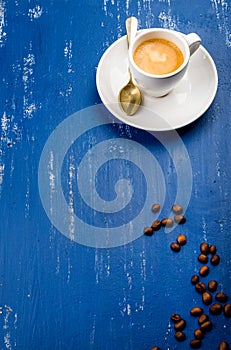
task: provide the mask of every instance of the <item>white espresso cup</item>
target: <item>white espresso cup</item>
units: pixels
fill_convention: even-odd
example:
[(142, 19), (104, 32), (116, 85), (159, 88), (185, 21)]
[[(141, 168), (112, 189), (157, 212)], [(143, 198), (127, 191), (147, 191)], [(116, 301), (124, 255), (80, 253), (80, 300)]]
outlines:
[[(158, 28), (152, 28), (139, 32), (131, 44), (130, 45), (129, 50), (129, 65), (135, 84), (140, 88), (142, 92), (155, 97), (159, 97), (164, 96), (174, 89), (184, 76), (187, 70), (190, 58), (194, 52), (198, 49), (201, 43), (201, 39), (197, 34), (193, 33), (186, 35), (173, 30)], [(153, 40), (154, 39), (164, 39), (176, 45), (183, 55), (183, 60), (181, 65), (176, 69), (168, 73), (161, 74), (151, 73), (143, 69), (134, 62), (134, 54), (139, 45), (147, 41)], [(156, 57), (154, 57), (153, 64), (155, 64)], [(165, 54), (161, 57), (165, 59)]]

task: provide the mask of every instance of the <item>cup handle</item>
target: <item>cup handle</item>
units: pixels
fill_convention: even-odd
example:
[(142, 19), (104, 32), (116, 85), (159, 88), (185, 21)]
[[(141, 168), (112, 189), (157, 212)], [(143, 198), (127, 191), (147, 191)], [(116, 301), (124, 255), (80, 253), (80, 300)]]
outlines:
[(198, 49), (201, 43), (201, 38), (195, 33), (191, 33), (187, 35), (186, 34), (185, 38), (189, 46), (190, 54), (190, 56), (192, 56), (194, 52)]

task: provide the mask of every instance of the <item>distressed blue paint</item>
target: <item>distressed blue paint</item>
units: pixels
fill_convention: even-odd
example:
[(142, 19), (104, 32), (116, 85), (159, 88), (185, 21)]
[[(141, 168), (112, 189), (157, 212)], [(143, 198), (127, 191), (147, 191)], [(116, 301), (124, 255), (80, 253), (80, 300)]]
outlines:
[[(76, 1), (72, 0), (40, 1), (5, 0), (0, 3), (0, 109), (1, 124), (0, 157), (0, 210), (0, 349), (45, 350), (59, 349), (64, 350), (78, 349), (97, 350), (147, 350), (156, 344), (163, 349), (186, 349), (198, 322), (189, 316), (189, 308), (202, 303), (200, 295), (196, 294), (190, 283), (191, 276), (200, 266), (197, 260), (200, 242), (205, 240), (216, 244), (221, 258), (220, 266), (211, 268), (211, 274), (204, 280), (218, 279), (219, 288), (231, 296), (230, 223), (231, 206), (230, 161), (230, 132), (231, 128), (230, 109), (230, 1), (204, 0), (195, 6), (195, 2), (182, 0), (120, 1)], [(193, 174), (193, 188), (190, 203), (186, 213), (187, 223), (183, 228), (179, 227), (169, 235), (161, 231), (153, 237), (142, 237), (127, 245), (111, 249), (98, 249), (82, 246), (67, 239), (50, 224), (40, 201), (38, 186), (38, 168), (40, 156), (47, 139), (56, 126), (72, 113), (100, 102), (95, 85), (95, 73), (100, 57), (110, 44), (125, 33), (124, 22), (127, 16), (132, 14), (138, 17), (140, 27), (163, 26), (186, 32), (195, 31), (202, 37), (203, 44), (212, 56), (217, 66), (219, 78), (219, 88), (212, 106), (196, 123), (178, 131), (190, 155)], [(145, 133), (131, 130), (127, 127), (126, 132), (133, 140), (144, 138), (142, 143), (151, 149), (158, 159), (165, 177), (167, 191), (162, 216), (168, 215), (176, 190), (176, 176), (174, 166), (166, 151), (155, 138), (145, 137)], [(215, 350), (220, 339), (230, 341), (230, 319), (212, 317), (215, 329), (204, 338), (202, 349)], [(173, 326), (169, 327), (169, 317), (172, 312), (180, 312), (187, 322), (187, 343), (178, 344), (175, 340)], [(183, 229), (188, 238), (188, 243), (178, 255), (170, 251), (169, 245)], [(105, 128), (102, 135), (96, 130), (96, 136), (107, 138), (111, 132)], [(142, 184), (138, 189), (140, 193), (144, 190)]]

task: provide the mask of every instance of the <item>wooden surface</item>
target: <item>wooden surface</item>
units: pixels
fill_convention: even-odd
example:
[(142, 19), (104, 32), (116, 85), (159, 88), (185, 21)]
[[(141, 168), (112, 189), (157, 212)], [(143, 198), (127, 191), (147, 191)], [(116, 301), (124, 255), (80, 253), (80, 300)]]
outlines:
[[(0, 349), (41, 350), (114, 350), (148, 350), (155, 345), (163, 349), (188, 349), (198, 320), (188, 314), (191, 307), (202, 306), (207, 314), (209, 306), (203, 305), (200, 296), (190, 282), (191, 276), (199, 271), (201, 265), (197, 259), (200, 243), (205, 241), (216, 246), (222, 261), (215, 267), (209, 263), (210, 275), (201, 279), (207, 283), (211, 279), (218, 280), (218, 291), (223, 291), (231, 297), (231, 267), (230, 248), (231, 204), (230, 81), (231, 65), (230, 0), (204, 0), (196, 3), (189, 0), (150, 0), (134, 1), (104, 0), (0, 1), (0, 105), (1, 109), (0, 150)], [(95, 84), (96, 70), (101, 56), (115, 40), (125, 34), (125, 18), (134, 14), (139, 20), (139, 28), (160, 27), (178, 30), (184, 33), (196, 32), (201, 36), (203, 45), (211, 55), (217, 67), (219, 82), (217, 94), (208, 111), (191, 125), (173, 132), (151, 134), (116, 122), (101, 103)], [(143, 228), (151, 224), (155, 217), (163, 218), (171, 214), (171, 207), (178, 199), (185, 208), (186, 223), (171, 230), (162, 229), (151, 237), (143, 236)], [(214, 326), (202, 342), (202, 349), (216, 350), (221, 339), (231, 343), (230, 319), (221, 316), (210, 316)], [(177, 312), (188, 322), (185, 331), (187, 338), (182, 344), (176, 341), (170, 315)], [(187, 236), (187, 244), (176, 254), (169, 247), (180, 232)], [(151, 205), (156, 202), (161, 203), (161, 212), (155, 215), (151, 212)]]

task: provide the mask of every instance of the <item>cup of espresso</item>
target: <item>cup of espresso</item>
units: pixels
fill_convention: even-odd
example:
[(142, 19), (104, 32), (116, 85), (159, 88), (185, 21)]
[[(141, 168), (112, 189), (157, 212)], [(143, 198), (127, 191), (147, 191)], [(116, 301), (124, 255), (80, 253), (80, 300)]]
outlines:
[(141, 31), (130, 45), (129, 52), (129, 63), (131, 72), (135, 83), (140, 88), (142, 92), (155, 97), (159, 97), (164, 96), (174, 89), (186, 73), (191, 55), (198, 49), (201, 43), (200, 37), (196, 33), (191, 33), (187, 35), (171, 30), (159, 28), (153, 28)]

